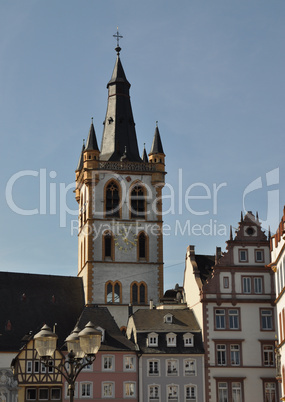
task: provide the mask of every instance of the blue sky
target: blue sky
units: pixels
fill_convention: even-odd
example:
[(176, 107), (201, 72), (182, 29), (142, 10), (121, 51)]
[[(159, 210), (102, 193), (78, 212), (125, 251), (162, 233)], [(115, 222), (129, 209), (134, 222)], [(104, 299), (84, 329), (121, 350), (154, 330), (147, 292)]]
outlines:
[[(145, 142), (149, 152), (157, 119), (166, 155), (167, 185), (163, 194), (168, 197), (172, 187), (175, 195), (174, 203), (166, 199), (164, 221), (167, 228), (164, 240), (165, 289), (182, 282), (186, 247), (194, 243), (198, 254), (214, 254), (216, 246), (225, 247), (230, 225), (237, 227), (244, 201), (245, 209), (259, 212), (259, 216), (274, 232), (285, 201), (285, 163), (283, 141), (285, 130), (284, 114), (285, 98), (284, 72), (285, 68), (285, 4), (284, 0), (262, 1), (235, 0), (212, 1), (182, 0), (176, 2), (165, 0), (148, 1), (42, 0), (11, 1), (0, 0), (0, 89), (1, 193), (1, 271), (8, 271), (68, 275), (77, 275), (77, 235), (71, 232), (71, 225), (76, 216), (67, 214), (66, 227), (60, 227), (60, 189), (73, 183), (83, 138), (87, 137), (92, 116), (100, 144), (107, 102), (107, 85), (116, 59), (114, 34), (117, 26), (123, 36), (121, 58), (127, 77), (131, 84), (131, 98), (140, 152)], [(18, 172), (27, 172), (14, 183), (12, 197), (15, 204), (25, 210), (42, 209), (42, 214), (22, 215), (12, 210), (7, 195), (7, 185)], [(40, 178), (46, 177), (46, 213), (40, 193)], [(72, 190), (67, 193), (67, 206), (75, 212), (77, 205)], [(56, 214), (51, 208), (49, 193), (56, 191)], [(185, 199), (185, 195), (196, 195), (198, 199)], [(215, 187), (220, 187), (214, 203)]]

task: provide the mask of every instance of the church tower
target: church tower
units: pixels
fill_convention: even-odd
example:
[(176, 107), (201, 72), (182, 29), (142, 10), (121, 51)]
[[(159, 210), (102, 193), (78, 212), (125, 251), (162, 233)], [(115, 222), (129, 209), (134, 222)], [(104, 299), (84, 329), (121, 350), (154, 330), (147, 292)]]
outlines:
[(106, 305), (120, 326), (126, 325), (129, 305), (142, 307), (149, 304), (149, 300), (158, 303), (163, 294), (163, 246), (162, 223), (162, 189), (164, 185), (165, 167), (165, 158), (158, 126), (156, 125), (152, 146), (148, 157), (145, 148), (140, 158), (129, 92), (131, 86), (126, 77), (120, 58), (121, 47), (116, 46), (117, 56), (112, 76), (107, 85), (108, 99), (101, 146), (99, 151), (93, 120), (93, 118), (86, 143), (82, 149), (76, 172), (76, 199), (79, 205), (78, 268), (78, 276), (82, 277), (84, 282), (86, 304)]

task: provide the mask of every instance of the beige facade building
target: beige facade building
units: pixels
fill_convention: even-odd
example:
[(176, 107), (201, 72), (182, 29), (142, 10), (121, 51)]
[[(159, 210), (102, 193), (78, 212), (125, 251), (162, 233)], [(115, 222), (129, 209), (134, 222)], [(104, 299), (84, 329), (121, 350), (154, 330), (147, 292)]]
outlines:
[(275, 335), (277, 331), (277, 325), (274, 306), (275, 294), (274, 277), (273, 272), (268, 266), (270, 259), (269, 241), (260, 226), (259, 220), (249, 211), (241, 220), (234, 237), (231, 232), (225, 254), (218, 247), (216, 256), (195, 255), (194, 246), (189, 246), (187, 250), (184, 284), (185, 296), (188, 306), (193, 309), (203, 330), (205, 353), (205, 374), (206, 402), (275, 402), (279, 399), (277, 382), (275, 376)]

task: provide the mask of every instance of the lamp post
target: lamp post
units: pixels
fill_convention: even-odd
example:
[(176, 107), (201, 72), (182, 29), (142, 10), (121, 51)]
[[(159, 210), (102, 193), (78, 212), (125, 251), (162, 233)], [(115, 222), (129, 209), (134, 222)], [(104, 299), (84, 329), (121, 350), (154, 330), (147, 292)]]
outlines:
[(70, 402), (73, 402), (74, 397), (75, 383), (77, 377), (83, 368), (91, 364), (95, 361), (97, 353), (100, 347), (102, 333), (94, 328), (93, 322), (89, 322), (81, 332), (77, 326), (66, 339), (68, 353), (67, 358), (62, 364), (62, 362), (57, 366), (52, 364), (52, 358), (56, 349), (58, 336), (46, 325), (42, 327), (41, 331), (34, 336), (35, 345), (35, 349), (46, 367), (51, 367), (60, 372), (68, 383), (68, 393), (70, 398)]

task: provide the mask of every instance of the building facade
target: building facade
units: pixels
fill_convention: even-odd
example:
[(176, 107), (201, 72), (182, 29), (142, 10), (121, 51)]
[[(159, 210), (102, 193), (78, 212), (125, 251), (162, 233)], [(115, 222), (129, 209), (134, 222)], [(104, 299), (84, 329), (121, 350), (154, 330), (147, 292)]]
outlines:
[(182, 305), (180, 309), (176, 304), (175, 309), (163, 305), (159, 308), (146, 310), (137, 310), (130, 318), (128, 323), (127, 334), (128, 338), (134, 342), (139, 352), (139, 400), (142, 402), (195, 402), (204, 401), (204, 351), (202, 343), (202, 337), (200, 328), (192, 311)]
[(79, 204), (78, 275), (83, 278), (86, 304), (107, 305), (121, 328), (127, 324), (128, 304), (146, 306), (151, 298), (156, 304), (163, 295), (163, 255), (161, 191), (164, 185), (165, 165), (165, 157), (158, 128), (156, 125), (152, 146), (148, 157), (145, 148), (140, 158), (129, 92), (130, 84), (126, 78), (120, 58), (120, 48), (116, 47), (117, 57), (112, 76), (108, 84), (108, 100), (101, 146), (101, 151), (98, 146), (93, 121), (91, 125), (87, 141), (83, 147), (76, 171), (76, 198)]
[(280, 392), (281, 400), (285, 400), (285, 298), (284, 294), (285, 288), (285, 241), (284, 237), (285, 223), (285, 207), (283, 210), (283, 215), (276, 233), (271, 239), (271, 262), (270, 266), (275, 274), (275, 280), (276, 298), (275, 303), (276, 307), (277, 323), (278, 328), (276, 331), (278, 335), (276, 348), (277, 368), (276, 376), (281, 385)]
[[(186, 301), (189, 307), (193, 306), (198, 322), (202, 323), (205, 352), (205, 372), (206, 402), (238, 402), (265, 401), (275, 402), (279, 399), (278, 388), (275, 376), (275, 336), (277, 328), (274, 303), (275, 298), (274, 279), (272, 271), (268, 266), (270, 259), (269, 241), (260, 226), (259, 220), (249, 211), (240, 222), (234, 238), (231, 233), (226, 252), (222, 254), (219, 248), (215, 256), (195, 256), (194, 247), (188, 247), (187, 252), (184, 284)], [(201, 303), (196, 304), (199, 298)], [(189, 287), (188, 280), (192, 283)]]

